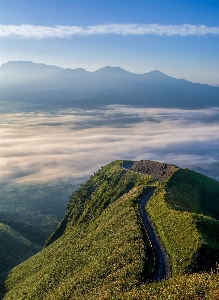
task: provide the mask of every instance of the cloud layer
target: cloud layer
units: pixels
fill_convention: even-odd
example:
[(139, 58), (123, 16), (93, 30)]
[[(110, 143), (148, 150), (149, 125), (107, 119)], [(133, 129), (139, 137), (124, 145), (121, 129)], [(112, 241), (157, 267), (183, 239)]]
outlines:
[(111, 24), (95, 25), (86, 27), (74, 26), (59, 26), (59, 25), (51, 27), (45, 26), (39, 26), (27, 24), (20, 25), (0, 25), (0, 38), (7, 37), (30, 38), (38, 39), (49, 38), (70, 38), (74, 36), (102, 35), (111, 34), (124, 35), (122, 36), (131, 35), (149, 35), (168, 36), (172, 36), (176, 35), (181, 36), (187, 36), (196, 35), (200, 36), (205, 35), (219, 35), (219, 26), (210, 27), (203, 25), (194, 25), (190, 24), (174, 25), (150, 24)]
[(66, 181), (70, 181), (90, 175), (102, 165), (116, 159), (130, 159), (135, 160), (148, 159), (171, 163), (185, 167), (196, 164), (201, 166), (204, 162), (211, 163), (219, 160), (218, 150), (219, 140), (218, 124), (219, 120), (219, 108), (203, 110), (157, 109), (147, 109), (124, 106), (110, 106), (98, 111), (63, 111), (55, 114), (31, 113), (1, 114), (0, 149), (0, 179), (2, 183), (20, 183), (29, 182), (33, 183)]

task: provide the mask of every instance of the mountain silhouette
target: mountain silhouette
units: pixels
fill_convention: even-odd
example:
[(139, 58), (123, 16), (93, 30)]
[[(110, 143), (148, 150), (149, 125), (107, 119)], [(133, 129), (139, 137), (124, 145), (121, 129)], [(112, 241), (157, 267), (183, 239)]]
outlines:
[(81, 107), (85, 108), (112, 104), (135, 105), (146, 107), (192, 108), (202, 108), (215, 106), (219, 106), (219, 88), (210, 86), (206, 84), (193, 83), (183, 79), (177, 79), (169, 76), (157, 70), (142, 74), (135, 74), (127, 71), (119, 67), (113, 67), (107, 66), (93, 72), (89, 72), (82, 68), (72, 69), (64, 69), (59, 67), (22, 61), (18, 62), (11, 62), (1, 65), (0, 69), (1, 77), (1, 94), (4, 103), (16, 102), (18, 107), (24, 108), (28, 106), (30, 109), (34, 107), (43, 109), (56, 108)]

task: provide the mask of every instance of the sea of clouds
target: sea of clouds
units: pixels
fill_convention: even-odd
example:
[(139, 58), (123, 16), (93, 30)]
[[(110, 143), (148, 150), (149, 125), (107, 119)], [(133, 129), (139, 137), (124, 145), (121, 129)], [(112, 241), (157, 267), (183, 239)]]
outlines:
[(193, 165), (204, 166), (219, 161), (219, 108), (211, 108), (199, 110), (193, 110), (150, 108), (144, 108), (116, 105), (103, 107), (97, 110), (69, 110), (50, 113), (15, 113), (1, 114), (0, 147), (0, 179), (2, 184), (11, 183), (56, 183), (62, 181), (74, 182), (88, 177), (102, 166), (116, 159), (127, 159), (136, 160), (147, 159), (170, 163), (183, 167), (189, 167)]

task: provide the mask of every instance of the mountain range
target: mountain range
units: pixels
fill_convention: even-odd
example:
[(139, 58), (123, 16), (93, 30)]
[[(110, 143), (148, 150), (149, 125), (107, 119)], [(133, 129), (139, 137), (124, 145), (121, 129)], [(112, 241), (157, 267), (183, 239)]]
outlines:
[(156, 70), (143, 74), (135, 74), (124, 70), (118, 67), (104, 67), (92, 73), (80, 68), (76, 69), (64, 69), (60, 67), (52, 66), (30, 62), (19, 61), (5, 63), (0, 66), (1, 94), (2, 106), (32, 109), (70, 108), (79, 107), (83, 108), (115, 104), (137, 105), (147, 107), (166, 107), (189, 108), (201, 108), (213, 106), (219, 106), (219, 88), (210, 86), (206, 84), (193, 83), (182, 79), (178, 79), (168, 76), (161, 72)]

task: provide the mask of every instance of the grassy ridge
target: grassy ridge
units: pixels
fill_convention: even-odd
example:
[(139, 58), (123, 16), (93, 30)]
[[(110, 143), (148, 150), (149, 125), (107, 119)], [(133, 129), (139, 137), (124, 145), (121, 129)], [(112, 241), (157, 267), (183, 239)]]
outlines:
[(156, 181), (151, 176), (145, 175), (145, 176), (127, 171), (121, 168), (119, 161), (114, 161), (97, 172), (76, 191), (72, 196), (67, 206), (66, 213), (56, 232), (47, 240), (46, 245), (51, 243), (63, 234), (68, 224), (75, 225), (80, 225), (80, 227), (86, 227), (88, 222), (94, 220), (112, 203), (124, 194), (131, 190), (133, 187), (138, 186), (157, 185)]
[[(216, 273), (202, 274), (181, 274), (200, 270), (203, 265), (205, 269), (214, 266), (218, 256), (218, 216), (219, 183), (192, 171), (179, 169), (165, 182), (159, 183), (150, 176), (135, 173), (122, 169), (119, 160), (102, 168), (95, 174), (73, 194), (67, 207), (66, 214), (55, 233), (48, 239), (46, 247), (40, 252), (12, 270), (5, 282), (5, 291), (0, 292), (0, 297), (6, 300), (17, 299), (76, 299), (80, 300), (97, 299), (159, 299), (163, 300), (170, 299), (182, 300), (187, 299), (209, 299), (216, 300), (219, 296), (219, 279)], [(147, 190), (157, 187), (154, 194), (148, 203), (147, 209), (154, 224), (169, 255), (171, 260), (174, 277), (163, 282), (150, 284), (142, 284), (153, 275), (153, 255), (148, 242), (144, 237), (137, 214), (137, 202)]]
[(0, 219), (0, 223), (2, 223), (9, 226), (13, 229), (19, 233), (24, 237), (30, 241), (35, 244), (41, 245), (43, 247), (45, 240), (44, 236), (41, 232), (40, 229), (26, 223), (11, 219)]
[[(129, 292), (125, 293), (118, 293), (113, 299), (122, 300), (160, 300), (165, 300), (169, 299), (174, 300), (202, 300), (206, 299), (211, 300), (215, 300), (219, 299), (219, 274), (207, 273), (200, 274), (194, 273), (196, 274), (189, 274), (181, 276), (177, 276), (168, 280), (161, 282), (148, 285), (141, 285), (140, 287), (136, 288)], [(107, 299), (112, 299), (110, 297)]]
[(187, 211), (193, 213), (202, 214), (213, 218), (217, 220), (219, 219), (219, 182), (212, 179), (208, 177), (193, 171), (186, 169), (178, 169), (174, 174), (169, 180), (166, 187), (168, 197), (166, 199), (167, 203), (174, 209), (182, 211)]
[(219, 260), (219, 225), (218, 221), (219, 207), (219, 183), (214, 180), (202, 175), (189, 170), (185, 170), (179, 169), (165, 182), (158, 188), (153, 196), (148, 203), (147, 209), (151, 219), (154, 224), (169, 255), (171, 261), (173, 274), (181, 274), (188, 272), (205, 271), (215, 267), (215, 263)]
[[(33, 185), (31, 186), (21, 185), (1, 186), (0, 193), (0, 223), (10, 226), (8, 227), (2, 225), (0, 231), (0, 277), (2, 278), (15, 266), (42, 249), (46, 240), (56, 229), (58, 224), (63, 217), (64, 216), (68, 199), (76, 187), (65, 183), (54, 186)], [(25, 243), (25, 237), (29, 244)]]
[(127, 291), (140, 284), (145, 273), (150, 277), (153, 271), (152, 254), (150, 246), (143, 241), (143, 236), (135, 210), (136, 201), (140, 196), (147, 185), (153, 184), (154, 180), (149, 176), (127, 172), (122, 169), (119, 162), (114, 162), (102, 169), (83, 185), (71, 198), (65, 218), (69, 222), (65, 222), (64, 233), (61, 238), (55, 240), (55, 234), (53, 237), (55, 241), (46, 247), (42, 251), (14, 269), (10, 274), (6, 282), (7, 293), (3, 299), (25, 299), (27, 294), (29, 299), (97, 299), (111, 294), (115, 291)]
[(64, 216), (69, 196), (80, 186), (63, 183), (55, 186), (40, 186), (42, 185), (19, 186), (11, 190), (3, 190), (7, 187), (2, 187), (0, 191), (0, 204), (1, 208), (0, 213), (0, 222), (6, 224), (7, 224), (17, 231), (19, 231), (22, 235), (25, 234), (29, 239), (32, 234), (32, 239), (36, 238), (35, 242), (44, 245), (45, 241), (56, 229), (58, 224), (63, 217)]
[(11, 269), (13, 267), (25, 260), (29, 257), (40, 251), (41, 247), (38, 245), (33, 243), (18, 232), (14, 230), (9, 226), (5, 224), (0, 223), (0, 277), (5, 275), (5, 273)]

